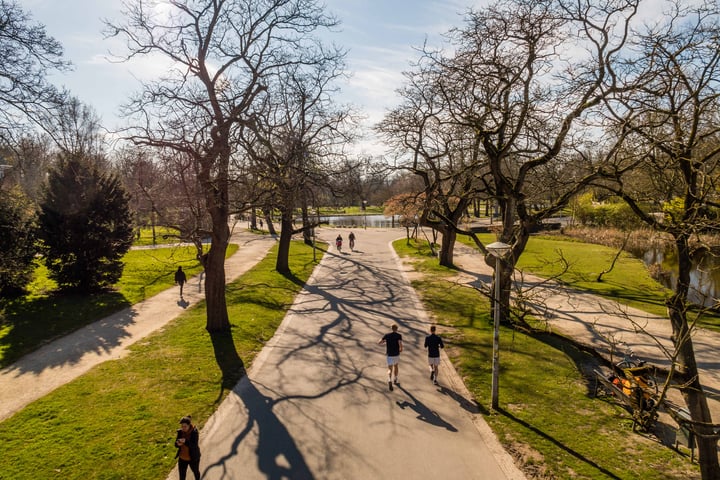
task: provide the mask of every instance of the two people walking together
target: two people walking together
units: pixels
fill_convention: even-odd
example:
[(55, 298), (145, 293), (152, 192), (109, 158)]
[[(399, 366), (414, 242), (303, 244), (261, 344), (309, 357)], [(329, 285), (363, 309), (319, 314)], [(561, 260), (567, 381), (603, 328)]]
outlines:
[[(397, 324), (393, 324), (390, 332), (384, 335), (377, 343), (386, 345), (386, 351), (388, 371), (388, 387), (391, 392), (393, 389), (393, 385), (399, 385), (399, 364), (400, 354), (403, 350), (402, 334), (398, 333), (398, 328)], [(428, 364), (430, 372), (430, 380), (436, 385), (438, 384), (437, 379), (440, 360), (440, 349), (445, 347), (442, 338), (436, 334), (436, 328), (434, 325), (430, 327), (430, 333), (425, 337), (424, 346), (428, 353)]]

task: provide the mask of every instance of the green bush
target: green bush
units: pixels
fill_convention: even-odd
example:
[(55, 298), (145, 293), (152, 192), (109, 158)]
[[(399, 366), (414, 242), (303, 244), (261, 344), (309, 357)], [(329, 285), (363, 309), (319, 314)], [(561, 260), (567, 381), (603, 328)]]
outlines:
[(33, 261), (37, 250), (36, 241), (35, 212), (27, 198), (19, 192), (12, 190), (8, 191), (0, 190), (0, 297), (14, 297), (22, 294), (25, 288), (31, 280), (34, 268)]
[(622, 229), (627, 229), (632, 227), (637, 224), (638, 220), (635, 214), (626, 203), (618, 199), (602, 202), (596, 202), (592, 194), (588, 193), (581, 196), (578, 200), (575, 212), (576, 219), (583, 225), (601, 227), (612, 227)]

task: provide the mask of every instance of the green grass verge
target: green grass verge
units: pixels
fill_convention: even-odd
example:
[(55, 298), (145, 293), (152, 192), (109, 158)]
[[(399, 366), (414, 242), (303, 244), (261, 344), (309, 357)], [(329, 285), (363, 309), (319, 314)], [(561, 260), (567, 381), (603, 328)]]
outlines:
[[(113, 291), (91, 295), (64, 295), (55, 292), (56, 284), (48, 279), (45, 267), (40, 265), (36, 268), (34, 281), (29, 287), (29, 294), (24, 297), (0, 303), (0, 368), (9, 365), (25, 354), (52, 340), (154, 295), (174, 284), (174, 272), (180, 264), (189, 277), (200, 272), (202, 268), (197, 260), (194, 247), (173, 247), (130, 251), (123, 258), (125, 265), (122, 278)], [(238, 245), (231, 244), (226, 252), (228, 256), (237, 251)]]
[(470, 287), (462, 286), (451, 280), (458, 272), (437, 266), (437, 258), (430, 257), (425, 246), (417, 250), (414, 243), (408, 246), (405, 239), (393, 243), (400, 256), (411, 259), (418, 271), (432, 273), (413, 283), (426, 308), (437, 321), (448, 346), (447, 351), (489, 424), (508, 451), (520, 458), (526, 469), (541, 478), (576, 479), (676, 479), (699, 478), (698, 467), (657, 441), (632, 432), (632, 419), (625, 410), (605, 400), (593, 398), (590, 385), (579, 367), (592, 362), (593, 358), (567, 344), (547, 335), (530, 336), (501, 327), (499, 413), (490, 413), (485, 407), (490, 404), (492, 349), (492, 327), (488, 300)]
[[(176, 463), (173, 443), (178, 420), (183, 415), (190, 414), (201, 427), (226, 395), (221, 386), (221, 374), (215, 359), (210, 337), (205, 330), (205, 306), (202, 302), (159, 331), (131, 347), (131, 353), (123, 359), (105, 362), (81, 377), (33, 403), (0, 425), (0, 436), (3, 440), (4, 452), (0, 459), (0, 477), (17, 480), (47, 478), (92, 479), (162, 479)], [(301, 287), (313, 270), (312, 249), (301, 242), (292, 242), (289, 264), (295, 276), (287, 278), (274, 271), (276, 250), (239, 279), (228, 286), (227, 301), (234, 342), (239, 356), (247, 366), (274, 333)]]
[(142, 227), (140, 230), (140, 236), (135, 238), (133, 242), (133, 246), (147, 246), (156, 244), (158, 245), (179, 243), (178, 232), (176, 229), (163, 226), (157, 226), (154, 228), (155, 236), (155, 242), (153, 242), (153, 229), (150, 227)]

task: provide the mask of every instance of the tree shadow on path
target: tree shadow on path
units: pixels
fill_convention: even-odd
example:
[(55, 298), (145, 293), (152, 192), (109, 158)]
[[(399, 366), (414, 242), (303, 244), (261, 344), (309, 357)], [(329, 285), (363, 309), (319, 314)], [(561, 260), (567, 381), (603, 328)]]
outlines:
[(225, 469), (226, 462), (230, 462), (237, 452), (240, 445), (257, 424), (257, 446), (255, 452), (257, 456), (257, 466), (267, 479), (277, 480), (290, 478), (299, 480), (314, 479), (313, 475), (290, 433), (273, 411), (273, 407), (278, 401), (262, 394), (251, 381), (248, 377), (244, 377), (238, 384), (235, 389), (247, 410), (248, 419), (244, 429), (236, 435), (229, 452), (213, 464), (206, 467), (205, 474), (215, 468)]
[(209, 332), (213, 346), (215, 357), (222, 374), (222, 378), (220, 398), (224, 390), (231, 390), (246, 374), (244, 364), (237, 351), (232, 335), (232, 331), (228, 329), (220, 332)]

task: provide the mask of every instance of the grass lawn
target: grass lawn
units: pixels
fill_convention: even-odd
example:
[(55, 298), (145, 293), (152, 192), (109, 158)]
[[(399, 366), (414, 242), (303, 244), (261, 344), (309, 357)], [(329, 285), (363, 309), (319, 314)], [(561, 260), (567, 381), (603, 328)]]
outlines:
[[(609, 269), (616, 254), (617, 250), (605, 246), (581, 242), (571, 238), (554, 235), (552, 236), (532, 236), (529, 241), (517, 265), (518, 270), (546, 278), (557, 276), (563, 269), (562, 257), (569, 263), (569, 269), (557, 279), (569, 287), (599, 295), (655, 315), (665, 317), (667, 313), (664, 301), (673, 293), (652, 278), (642, 260), (623, 252), (610, 273), (602, 275), (602, 281), (597, 281), (598, 274)], [(704, 313), (698, 321), (698, 326), (720, 331), (720, 314)], [(488, 243), (495, 241), (495, 234), (478, 235), (481, 240)], [(475, 246), (471, 239), (459, 235), (458, 240), (466, 245)], [(690, 310), (688, 319), (691, 323), (695, 318)]]
[[(166, 244), (172, 244), (179, 243), (178, 234), (180, 233), (176, 229), (163, 226), (156, 226), (154, 230), (155, 232), (155, 244), (159, 245)], [(140, 236), (135, 238), (133, 244), (135, 246), (148, 246), (153, 245), (153, 231), (152, 227), (142, 227), (140, 230)]]
[(400, 256), (414, 263), (416, 270), (427, 273), (422, 279), (412, 282), (427, 310), (438, 322), (440, 333), (446, 339), (448, 354), (503, 445), (525, 465), (526, 471), (541, 478), (584, 479), (682, 479), (699, 478), (698, 466), (655, 440), (633, 432), (630, 414), (620, 407), (601, 399), (593, 398), (591, 387), (581, 372), (580, 366), (594, 361), (588, 355), (549, 336), (530, 336), (501, 327), (500, 413), (493, 413), (484, 408), (490, 404), (492, 349), (492, 326), (488, 300), (474, 290), (451, 281), (457, 271), (438, 266), (436, 258), (431, 257), (425, 244), (407, 246), (404, 239), (393, 243)]
[[(0, 436), (3, 440), (4, 452), (0, 459), (0, 477), (17, 480), (42, 478), (105, 479), (164, 479), (176, 462), (174, 441), (178, 418), (189, 413), (201, 428), (225, 396), (210, 337), (205, 330), (205, 306), (202, 302), (159, 331), (131, 347), (131, 353), (124, 358), (103, 363), (81, 377), (33, 403), (0, 425)], [(276, 249), (250, 271), (227, 287), (227, 301), (235, 347), (244, 364), (248, 365), (274, 333), (299, 290), (314, 268), (312, 249), (301, 242), (292, 243), (289, 263), (295, 278), (287, 278), (274, 271)]]
[[(62, 295), (55, 292), (56, 284), (48, 279), (45, 267), (40, 265), (36, 268), (34, 281), (29, 286), (29, 295), (13, 300), (0, 302), (0, 368), (9, 365), (25, 354), (52, 340), (154, 295), (174, 284), (174, 272), (180, 264), (190, 277), (200, 272), (201, 267), (195, 256), (195, 247), (173, 247), (145, 250), (132, 250), (124, 256), (125, 267), (122, 278), (113, 291), (94, 295)], [(237, 251), (237, 245), (230, 245), (227, 252), (228, 256)]]

